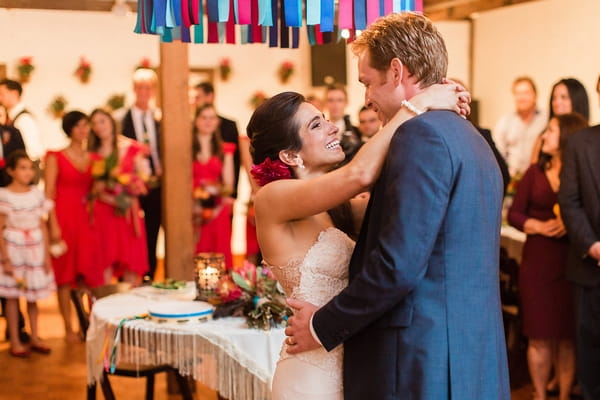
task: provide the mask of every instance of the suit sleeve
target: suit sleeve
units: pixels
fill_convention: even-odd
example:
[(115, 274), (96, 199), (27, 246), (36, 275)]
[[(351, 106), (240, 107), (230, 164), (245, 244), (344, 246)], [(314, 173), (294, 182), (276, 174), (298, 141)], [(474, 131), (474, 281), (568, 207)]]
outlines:
[[(560, 185), (558, 197), (561, 213), (564, 222), (571, 242), (581, 253), (582, 257), (584, 257), (594, 242), (600, 240), (596, 235), (593, 229), (583, 204), (580, 171), (581, 162), (578, 149), (583, 149), (585, 144), (582, 140), (577, 143), (569, 141), (563, 154), (563, 162), (560, 177)], [(581, 137), (574, 136), (573, 139), (580, 139)]]
[(379, 184), (385, 184), (383, 196), (371, 206), (382, 207), (388, 214), (380, 225), (370, 230), (377, 231), (377, 244), (367, 256), (365, 264), (346, 289), (315, 313), (313, 320), (313, 328), (326, 349), (331, 350), (402, 302), (420, 282), (427, 270), (428, 262), (446, 212), (452, 184), (453, 167), (448, 149), (439, 134), (433, 131), (423, 118), (418, 118), (402, 125), (393, 138)]

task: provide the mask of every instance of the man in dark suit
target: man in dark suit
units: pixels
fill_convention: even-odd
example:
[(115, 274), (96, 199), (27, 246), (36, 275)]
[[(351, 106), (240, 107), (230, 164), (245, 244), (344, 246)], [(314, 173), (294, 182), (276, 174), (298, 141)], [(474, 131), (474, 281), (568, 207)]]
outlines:
[(499, 259), (502, 192), (502, 179), (491, 149), (471, 124), (453, 112), (418, 110), (406, 100), (430, 85), (441, 82), (446, 74), (447, 54), (443, 40), (431, 22), (419, 13), (388, 14), (374, 22), (353, 44), (353, 51), (358, 56), (359, 78), (366, 88), (365, 101), (388, 120), (403, 106), (418, 115), (399, 127), (392, 140), (379, 178), (373, 188), (360, 235), (350, 263), (348, 287), (319, 310), (305, 302), (288, 300), (296, 310), (286, 329), (289, 354), (323, 346), (328, 350), (344, 343), (343, 383), (345, 399), (408, 399), (431, 400), (454, 399), (510, 399), (510, 394), (499, 290)]
[[(567, 276), (575, 285), (577, 373), (585, 400), (600, 399), (600, 326), (600, 124), (577, 133), (571, 137), (563, 154), (563, 162), (560, 178), (560, 187), (558, 197), (562, 217), (566, 227), (570, 242), (569, 255), (567, 265)], [(598, 82), (598, 92), (600, 96), (600, 76)]]
[[(240, 157), (239, 138), (239, 134), (236, 122), (221, 115), (218, 115), (220, 122), (219, 128), (222, 140), (229, 143), (233, 143), (237, 146), (234, 155), (234, 172), (235, 176), (234, 183), (234, 190), (233, 197), (237, 198), (237, 190), (241, 161)], [(195, 100), (195, 108), (199, 107), (205, 104), (214, 104), (215, 94), (213, 85), (209, 82), (204, 81), (195, 86), (196, 93)]]
[(147, 158), (152, 174), (148, 194), (140, 197), (140, 204), (144, 211), (149, 265), (149, 270), (144, 280), (153, 280), (157, 263), (156, 250), (157, 240), (162, 218), (162, 206), (160, 180), (162, 173), (162, 167), (160, 153), (160, 125), (157, 119), (157, 110), (151, 109), (151, 101), (155, 95), (157, 80), (156, 74), (152, 69), (140, 68), (135, 71), (133, 78), (133, 88), (135, 95), (134, 105), (126, 111), (124, 116), (115, 119), (120, 120), (123, 135), (147, 145), (149, 149), (149, 154)]

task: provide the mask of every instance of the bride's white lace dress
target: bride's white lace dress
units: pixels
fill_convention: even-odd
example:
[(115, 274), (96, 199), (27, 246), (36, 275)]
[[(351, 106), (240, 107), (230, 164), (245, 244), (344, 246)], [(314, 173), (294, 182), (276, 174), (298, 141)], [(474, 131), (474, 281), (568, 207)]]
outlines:
[[(318, 306), (324, 305), (348, 285), (348, 266), (354, 247), (354, 241), (341, 231), (334, 227), (321, 231), (316, 241), (303, 258), (292, 259), (284, 266), (269, 266), (284, 289), (286, 296), (309, 302)], [(339, 346), (329, 353), (322, 348), (291, 356), (286, 351), (288, 346), (284, 343), (273, 379), (273, 400), (306, 400), (335, 400), (343, 398), (342, 375), (342, 367), (343, 347)]]

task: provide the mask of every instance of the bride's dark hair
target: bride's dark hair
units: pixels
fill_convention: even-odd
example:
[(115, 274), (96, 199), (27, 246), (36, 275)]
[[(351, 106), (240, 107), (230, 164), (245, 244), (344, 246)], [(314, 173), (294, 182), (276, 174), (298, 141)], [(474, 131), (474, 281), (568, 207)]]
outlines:
[[(302, 147), (302, 142), (299, 134), (300, 125), (296, 118), (296, 114), (301, 104), (306, 102), (304, 95), (294, 92), (282, 92), (270, 98), (261, 104), (254, 112), (247, 126), (247, 134), (251, 141), (251, 151), (253, 162), (256, 166), (268, 158), (272, 160), (279, 160), (279, 151), (284, 150), (300, 151)], [(356, 238), (358, 229), (354, 225), (350, 203), (346, 202), (328, 211), (335, 226), (353, 238)], [(295, 175), (292, 169), (288, 167), (294, 177)]]
[(270, 98), (261, 104), (254, 112), (247, 126), (247, 134), (251, 141), (251, 152), (254, 165), (260, 164), (267, 158), (274, 160), (278, 160), (280, 150), (286, 150), (299, 151), (303, 145), (299, 135), (299, 125), (295, 118), (297, 112), (301, 104), (305, 102), (304, 96), (295, 92), (283, 92)]

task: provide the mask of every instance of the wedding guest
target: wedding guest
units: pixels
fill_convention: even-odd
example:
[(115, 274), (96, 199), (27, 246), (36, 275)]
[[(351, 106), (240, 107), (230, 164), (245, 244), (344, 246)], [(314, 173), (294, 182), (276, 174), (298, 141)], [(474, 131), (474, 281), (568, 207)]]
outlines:
[(532, 164), (526, 172), (518, 186), (513, 202), (508, 214), (508, 222), (528, 235), (523, 250), (522, 261), (519, 273), (519, 286), (524, 323), (523, 332), (529, 339), (527, 355), (530, 373), (534, 387), (536, 399), (546, 399), (546, 387), (550, 377), (554, 350), (558, 361), (554, 366), (560, 389), (560, 400), (568, 400), (575, 372), (573, 294), (571, 285), (566, 279), (565, 274), (568, 244), (565, 228), (557, 204), (557, 194), (560, 184), (559, 173), (562, 166), (562, 153), (569, 138), (576, 132), (586, 127), (588, 122), (578, 113), (570, 113), (551, 118), (543, 135), (543, 144), (542, 151), (549, 156), (541, 159), (538, 164)]
[[(600, 371), (600, 352), (598, 346), (600, 342), (600, 314), (598, 308), (600, 293), (600, 226), (597, 219), (600, 214), (600, 181), (597, 174), (600, 169), (600, 160), (597, 149), (600, 149), (600, 124), (581, 131), (570, 139), (565, 150), (560, 178), (562, 182), (558, 197), (563, 218), (569, 235), (570, 245), (567, 266), (567, 278), (575, 284), (575, 291), (577, 367), (577, 377), (585, 400), (600, 399), (600, 382), (598, 378)], [(600, 76), (596, 88), (600, 96)]]
[(205, 104), (197, 109), (193, 126), (193, 179), (194, 197), (197, 203), (195, 210), (196, 231), (197, 237), (195, 252), (216, 252), (224, 254), (227, 268), (233, 267), (231, 249), (231, 217), (233, 200), (231, 196), (233, 190), (234, 174), (233, 154), (235, 150), (234, 144), (221, 141), (219, 130), (219, 118), (213, 105)]
[(341, 165), (345, 164), (351, 160), (362, 144), (359, 130), (351, 123), (350, 118), (345, 111), (348, 104), (348, 98), (346, 88), (340, 84), (334, 84), (327, 87), (325, 93), (325, 108), (328, 119), (339, 128), (337, 135), (345, 155), (345, 158)]
[[(36, 301), (51, 295), (55, 289), (47, 244), (48, 244), (45, 220), (46, 213), (53, 207), (53, 203), (45, 198), (42, 192), (36, 187), (31, 186), (35, 173), (34, 164), (22, 149), (12, 153), (7, 160), (7, 171), (12, 181), (4, 188), (0, 188), (0, 267), (3, 271), (0, 275), (0, 295), (7, 298), (6, 313), (10, 343), (9, 353), (15, 357), (28, 357), (32, 351), (44, 354), (50, 353), (50, 349), (41, 340), (38, 333), (38, 309)], [(20, 296), (27, 300), (28, 317), (31, 333), (31, 340), (28, 348), (19, 338), (18, 304)]]
[(511, 176), (518, 176), (523, 174), (530, 164), (530, 156), (537, 137), (543, 131), (547, 121), (547, 114), (541, 111), (537, 106), (537, 90), (532, 78), (525, 76), (515, 78), (512, 87), (512, 91), (515, 103), (515, 111), (501, 117), (492, 132), (494, 141), (500, 153), (507, 162)]
[[(582, 83), (576, 79), (572, 78), (563, 78), (553, 85), (551, 92), (551, 97), (549, 102), (550, 118), (558, 115), (562, 115), (574, 112), (578, 113), (584, 117), (589, 123), (589, 102), (586, 90)], [(532, 151), (531, 159), (531, 163), (537, 163), (541, 154), (542, 140), (541, 134), (537, 139)]]
[[(231, 143), (235, 145), (236, 149), (233, 155), (234, 163), (234, 180), (232, 197), (237, 199), (237, 188), (239, 179), (239, 175), (241, 163), (241, 157), (239, 143), (239, 134), (236, 122), (221, 115), (218, 115), (219, 121), (219, 129), (222, 141), (227, 143)], [(196, 86), (196, 93), (195, 102), (196, 108), (209, 104), (214, 106), (215, 100), (215, 93), (214, 86), (209, 82), (204, 81)], [(245, 171), (249, 174), (249, 169)]]
[(8, 79), (0, 80), (0, 103), (8, 110), (8, 120), (5, 124), (13, 126), (19, 130), (22, 136), (27, 153), (37, 166), (39, 162), (44, 153), (44, 145), (36, 122), (32, 115), (26, 108), (21, 98), (22, 97), (23, 89), (20, 83), (16, 81)]
[(149, 269), (145, 276), (145, 280), (153, 280), (157, 265), (156, 246), (162, 218), (162, 198), (160, 181), (162, 174), (162, 166), (160, 154), (160, 125), (157, 118), (160, 111), (152, 107), (158, 79), (156, 74), (152, 69), (144, 68), (138, 68), (133, 75), (133, 89), (135, 96), (134, 104), (125, 112), (124, 116), (116, 116), (114, 120), (121, 121), (122, 134), (147, 146), (149, 150), (146, 157), (151, 169), (152, 175), (149, 180), (151, 184), (147, 194), (140, 196), (140, 205), (144, 212)]
[(98, 255), (99, 267), (105, 271), (104, 281), (109, 284), (113, 275), (134, 285), (140, 285), (143, 276), (149, 269), (144, 219), (139, 200), (140, 196), (147, 193), (145, 182), (152, 174), (146, 158), (147, 148), (138, 142), (116, 134), (116, 122), (106, 110), (96, 109), (89, 115), (92, 128), (88, 148), (99, 156), (100, 160), (94, 163), (92, 171), (95, 180), (93, 193), (95, 198), (93, 209), (95, 226), (102, 241), (102, 250)]
[(63, 250), (53, 256), (52, 261), (57, 287), (58, 304), (64, 324), (66, 340), (73, 343), (82, 339), (73, 329), (70, 298), (70, 288), (82, 285), (92, 288), (104, 284), (103, 273), (99, 268), (95, 268), (99, 245), (95, 231), (92, 226), (87, 204), (93, 181), (91, 170), (93, 157), (86, 148), (90, 129), (88, 116), (80, 111), (70, 111), (62, 118), (62, 128), (71, 141), (67, 147), (59, 151), (51, 151), (46, 154), (44, 176), (46, 197), (55, 201), (55, 208), (49, 213), (49, 234), (50, 242)]
[(366, 142), (375, 134), (381, 129), (382, 123), (376, 111), (370, 108), (363, 106), (358, 113), (359, 123), (358, 129), (360, 133), (362, 142)]

